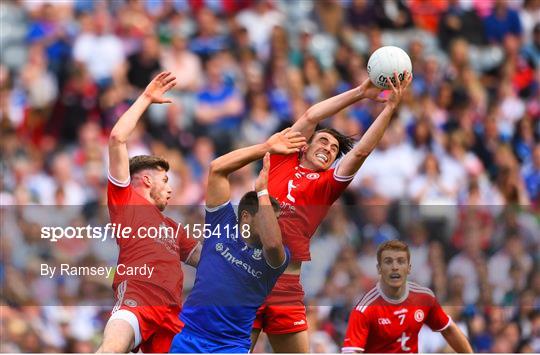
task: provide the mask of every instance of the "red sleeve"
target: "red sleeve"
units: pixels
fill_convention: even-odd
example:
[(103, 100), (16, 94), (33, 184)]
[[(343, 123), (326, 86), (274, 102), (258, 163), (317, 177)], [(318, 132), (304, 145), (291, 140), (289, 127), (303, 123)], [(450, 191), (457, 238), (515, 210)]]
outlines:
[(433, 331), (439, 332), (444, 330), (451, 324), (451, 319), (444, 311), (437, 300), (433, 297), (433, 304), (429, 311), (428, 315), (425, 322)]
[(351, 182), (353, 177), (345, 178), (339, 177), (335, 175), (335, 170), (333, 168), (323, 173), (323, 177), (318, 185), (321, 191), (317, 194), (323, 198), (323, 202), (329, 205), (336, 201), (343, 192)]
[(353, 353), (365, 350), (365, 346), (366, 344), (369, 331), (369, 325), (368, 316), (364, 313), (356, 309), (351, 312), (349, 319), (345, 337), (342, 349), (342, 353)]
[(108, 205), (111, 206), (127, 205), (129, 203), (132, 193), (132, 188), (129, 180), (125, 183), (120, 183), (110, 176), (108, 180), (107, 191)]
[[(178, 243), (180, 250), (180, 261), (186, 262), (194, 251), (196, 246), (197, 246), (198, 242), (195, 238), (189, 238), (187, 234), (182, 226), (176, 226), (180, 229), (178, 237)], [(169, 222), (174, 223), (171, 219)]]

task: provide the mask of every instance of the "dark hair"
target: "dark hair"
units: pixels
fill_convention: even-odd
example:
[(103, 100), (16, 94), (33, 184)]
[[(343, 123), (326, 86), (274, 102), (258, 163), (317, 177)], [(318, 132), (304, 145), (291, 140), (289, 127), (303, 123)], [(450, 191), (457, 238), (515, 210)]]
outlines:
[(377, 253), (377, 260), (379, 264), (381, 264), (381, 260), (382, 252), (386, 250), (403, 251), (407, 252), (407, 258), (410, 263), (410, 251), (408, 245), (404, 242), (397, 240), (391, 240), (381, 244), (378, 248)]
[[(245, 194), (241, 199), (238, 206), (238, 219), (240, 220), (243, 211), (247, 211), (250, 215), (254, 216), (258, 212), (259, 208), (259, 204), (258, 197), (256, 191), (250, 191)], [(273, 208), (276, 212), (280, 210), (280, 206), (278, 201), (274, 197), (270, 196), (271, 203)]]
[(140, 155), (130, 158), (129, 162), (129, 166), (130, 176), (132, 176), (138, 172), (148, 169), (156, 170), (160, 170), (169, 171), (169, 163), (163, 158), (156, 156)]
[(311, 143), (316, 134), (321, 133), (327, 133), (333, 136), (338, 142), (339, 148), (337, 158), (338, 158), (344, 155), (352, 149), (354, 145), (355, 141), (352, 137), (346, 136), (342, 134), (338, 131), (332, 128), (323, 128), (315, 131), (312, 137), (310, 138), (309, 143)]

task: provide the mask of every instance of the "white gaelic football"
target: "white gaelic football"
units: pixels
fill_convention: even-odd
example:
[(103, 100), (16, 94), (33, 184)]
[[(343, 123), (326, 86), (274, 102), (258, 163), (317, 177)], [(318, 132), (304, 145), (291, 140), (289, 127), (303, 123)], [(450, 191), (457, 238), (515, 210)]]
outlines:
[(404, 71), (407, 71), (412, 74), (412, 63), (407, 53), (401, 48), (393, 46), (385, 46), (378, 49), (370, 56), (367, 67), (367, 72), (372, 83), (376, 86), (382, 89), (391, 89), (387, 82), (387, 77), (392, 77), (392, 82), (395, 86), (394, 72), (396, 71), (401, 82), (404, 78)]

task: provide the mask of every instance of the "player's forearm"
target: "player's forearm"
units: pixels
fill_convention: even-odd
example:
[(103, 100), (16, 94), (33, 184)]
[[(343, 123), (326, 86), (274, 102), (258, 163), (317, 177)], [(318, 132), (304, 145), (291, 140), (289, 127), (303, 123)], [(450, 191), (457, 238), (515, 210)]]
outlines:
[(330, 98), (316, 104), (311, 107), (306, 113), (308, 117), (314, 120), (318, 123), (323, 120), (335, 114), (343, 109), (360, 100), (364, 98), (364, 90), (360, 87), (356, 87), (343, 93)]
[(368, 156), (377, 146), (384, 134), (389, 125), (389, 124), (397, 106), (389, 103), (383, 110), (364, 134), (360, 140), (353, 149), (353, 151), (355, 154), (364, 158)]
[(118, 143), (125, 144), (127, 141), (130, 135), (135, 128), (138, 122), (142, 115), (151, 103), (151, 99), (143, 93), (137, 99), (126, 112), (122, 115), (114, 126), (112, 130), (110, 135), (110, 139), (111, 143)]
[(460, 353), (473, 353), (473, 350), (467, 338), (466, 337), (456, 324), (452, 322), (452, 324), (446, 329), (442, 333), (447, 342), (452, 348), (455, 352)]
[(282, 247), (282, 240), (281, 231), (270, 199), (268, 195), (263, 195), (259, 197), (259, 210), (256, 215), (258, 228), (260, 232), (260, 239), (265, 249), (270, 249)]
[(320, 102), (314, 105), (307, 110), (297, 122), (293, 125), (293, 129), (296, 131), (310, 130), (312, 134), (313, 131), (320, 122), (356, 102), (364, 98), (364, 89), (359, 86), (340, 94)]
[(223, 175), (226, 176), (252, 162), (261, 159), (269, 150), (267, 143), (262, 143), (233, 151), (218, 158), (212, 161), (210, 165), (210, 173)]
[(385, 131), (388, 126), (396, 106), (394, 106), (389, 103), (379, 115), (361, 139), (350, 152), (347, 153), (339, 165), (336, 173), (341, 176), (350, 176), (355, 174), (360, 168), (369, 155), (375, 148), (381, 139)]

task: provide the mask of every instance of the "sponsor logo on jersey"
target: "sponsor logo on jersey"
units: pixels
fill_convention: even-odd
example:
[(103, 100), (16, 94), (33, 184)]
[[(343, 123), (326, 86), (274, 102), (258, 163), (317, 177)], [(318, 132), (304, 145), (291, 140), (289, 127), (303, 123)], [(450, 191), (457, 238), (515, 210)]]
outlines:
[(126, 299), (124, 302), (125, 305), (129, 307), (137, 307), (137, 302), (135, 300), (131, 299)]
[(224, 257), (226, 261), (235, 266), (243, 270), (252, 276), (258, 278), (262, 278), (262, 271), (255, 270), (252, 266), (231, 254), (230, 250), (227, 246), (225, 249), (222, 243), (217, 243), (215, 248), (218, 253), (223, 257)]
[(310, 180), (315, 180), (319, 178), (320, 176), (320, 174), (316, 173), (310, 173), (306, 175), (306, 179), (307, 178)]
[(400, 314), (407, 313), (408, 311), (408, 309), (404, 308), (399, 310), (398, 310), (394, 312), (394, 315), (398, 315)]
[(262, 249), (254, 249), (252, 256), (253, 259), (257, 260), (261, 260), (262, 258)]
[(159, 225), (159, 235), (161, 238), (170, 239), (174, 237), (173, 228), (169, 227), (165, 222), (161, 222)]
[(391, 320), (387, 318), (378, 318), (378, 324), (381, 325), (389, 325), (391, 324)]
[(295, 326), (299, 325), (303, 325), (306, 324), (306, 321), (302, 319), (303, 320), (297, 321), (296, 321), (292, 324)]
[(416, 310), (414, 314), (414, 318), (417, 322), (421, 322), (424, 318), (424, 312), (420, 309), (418, 310)]

